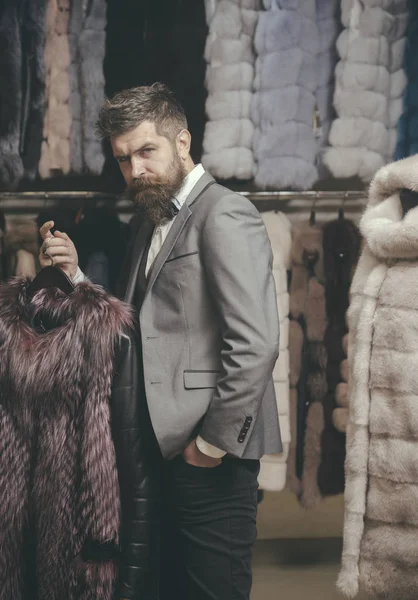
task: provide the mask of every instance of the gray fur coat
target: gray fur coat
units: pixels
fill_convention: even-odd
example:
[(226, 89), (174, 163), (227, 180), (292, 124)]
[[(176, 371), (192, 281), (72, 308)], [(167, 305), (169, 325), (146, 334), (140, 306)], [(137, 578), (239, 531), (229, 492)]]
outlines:
[(105, 52), (106, 2), (99, 0), (92, 0), (88, 2), (81, 0), (73, 0), (71, 8), (71, 17), (69, 27), (69, 41), (71, 57), (70, 75), (71, 79), (71, 107), (72, 115), (70, 140), (71, 148), (71, 170), (77, 174), (89, 173), (95, 175), (100, 175), (104, 165), (104, 155), (101, 141), (97, 138), (94, 128), (101, 108), (105, 101), (103, 63)]
[(350, 413), (347, 438), (344, 544), (342, 566), (338, 586), (348, 597), (354, 597), (360, 587), (374, 596), (388, 600), (415, 600), (418, 596), (418, 371), (417, 367), (418, 335), (418, 208), (413, 208), (402, 217), (400, 190), (404, 188), (418, 191), (418, 155), (382, 168), (372, 181), (368, 207), (361, 221), (361, 228), (366, 244), (353, 280), (349, 313), (350, 330), (348, 355), (350, 376), (349, 385)]

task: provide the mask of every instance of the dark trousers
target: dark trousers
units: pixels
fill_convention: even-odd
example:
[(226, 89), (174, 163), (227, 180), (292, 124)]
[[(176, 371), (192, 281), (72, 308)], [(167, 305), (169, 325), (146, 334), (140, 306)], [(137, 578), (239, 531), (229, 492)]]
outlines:
[(187, 464), (180, 455), (172, 461), (164, 461), (163, 471), (162, 508), (160, 600), (249, 600), (252, 582), (251, 562), (253, 545), (256, 538), (257, 489), (257, 479), (260, 461), (225, 458), (220, 466), (212, 469), (195, 467)]

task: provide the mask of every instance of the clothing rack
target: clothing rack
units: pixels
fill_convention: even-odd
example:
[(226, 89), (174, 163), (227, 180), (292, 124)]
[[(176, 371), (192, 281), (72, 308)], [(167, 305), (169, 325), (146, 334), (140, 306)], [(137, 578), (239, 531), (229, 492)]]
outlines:
[[(363, 212), (367, 198), (367, 191), (306, 191), (302, 192), (286, 191), (236, 191), (245, 196), (256, 205), (261, 212), (272, 210), (280, 211), (292, 217), (298, 217), (302, 218), (313, 210), (325, 218), (333, 218), (341, 207), (347, 216), (356, 217)], [(39, 191), (35, 192), (0, 192), (0, 208), (7, 214), (36, 214), (44, 208), (53, 205), (72, 206), (76, 203), (89, 205), (94, 202), (98, 207), (112, 202), (119, 214), (129, 217), (133, 212), (131, 202), (121, 195), (110, 193), (86, 191), (72, 191), (46, 192)]]

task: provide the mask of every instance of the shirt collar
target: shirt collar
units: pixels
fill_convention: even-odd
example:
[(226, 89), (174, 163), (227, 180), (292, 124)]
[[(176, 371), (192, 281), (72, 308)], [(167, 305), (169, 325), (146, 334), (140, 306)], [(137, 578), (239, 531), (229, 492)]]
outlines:
[(173, 202), (178, 209), (180, 210), (189, 195), (194, 187), (205, 172), (202, 164), (197, 164), (194, 168), (185, 178), (181, 187), (179, 191), (175, 197), (174, 196)]

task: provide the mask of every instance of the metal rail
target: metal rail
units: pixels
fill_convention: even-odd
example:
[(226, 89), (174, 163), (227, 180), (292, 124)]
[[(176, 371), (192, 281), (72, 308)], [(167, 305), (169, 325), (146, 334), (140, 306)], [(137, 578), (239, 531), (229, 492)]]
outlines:
[[(363, 212), (367, 199), (367, 191), (307, 191), (303, 192), (283, 191), (243, 191), (237, 190), (237, 192), (246, 197), (257, 206), (260, 211), (275, 210), (288, 214), (291, 219), (305, 218), (306, 214), (313, 210), (326, 218), (332, 218), (337, 213), (339, 208), (343, 208), (346, 215), (355, 218)], [(60, 205), (65, 207), (89, 205), (92, 201), (100, 207), (112, 202), (119, 214), (125, 215), (126, 220), (133, 212), (132, 203), (121, 194), (89, 191), (62, 191), (54, 192), (38, 191), (36, 192), (0, 192), (0, 208), (7, 214), (36, 214), (43, 208)]]

